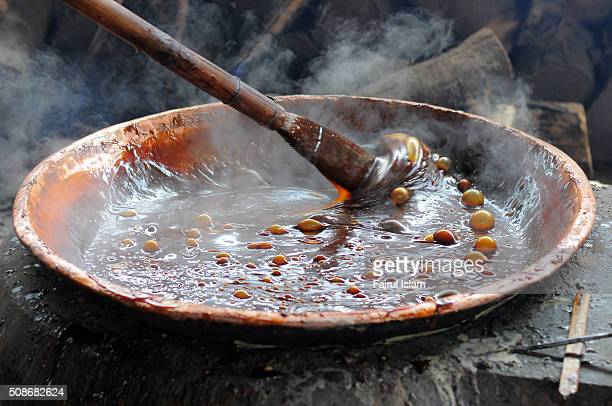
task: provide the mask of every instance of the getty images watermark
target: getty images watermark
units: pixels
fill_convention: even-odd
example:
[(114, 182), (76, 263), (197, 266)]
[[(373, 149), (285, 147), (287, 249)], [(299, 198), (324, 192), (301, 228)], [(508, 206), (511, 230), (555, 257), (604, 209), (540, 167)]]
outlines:
[[(407, 277), (417, 277), (421, 274), (429, 274), (436, 275), (445, 274), (457, 278), (463, 277), (482, 272), (485, 268), (483, 260), (435, 258), (411, 258), (404, 256), (399, 256), (392, 258), (378, 258), (373, 261), (372, 277), (373, 287), (385, 289), (402, 287), (401, 288), (417, 289), (425, 287), (425, 281), (405, 279)], [(383, 279), (384, 275), (388, 279)]]

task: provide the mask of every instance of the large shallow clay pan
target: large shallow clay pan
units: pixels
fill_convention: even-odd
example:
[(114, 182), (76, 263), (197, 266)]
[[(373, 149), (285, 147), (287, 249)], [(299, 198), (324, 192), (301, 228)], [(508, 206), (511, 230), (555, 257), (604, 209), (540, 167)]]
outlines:
[(592, 228), (595, 214), (595, 201), (588, 181), (575, 162), (556, 148), (520, 131), (502, 126), (473, 115), (418, 103), (342, 96), (291, 96), (278, 99), (288, 110), (310, 117), (353, 136), (363, 144), (387, 132), (405, 131), (418, 136), (434, 150), (449, 155), (463, 173), (470, 177), (504, 212), (524, 239), (525, 251), (505, 273), (485, 289), (466, 291), (438, 299), (361, 308), (357, 305), (331, 307), (312, 303), (287, 311), (210, 302), (207, 297), (184, 297), (156, 292), (148, 279), (139, 284), (134, 278), (115, 279), (112, 266), (91, 271), (90, 246), (112, 210), (135, 196), (142, 201), (154, 201), (177, 186), (194, 185), (204, 188), (214, 180), (215, 173), (232, 174), (232, 166), (238, 162), (242, 169), (255, 169), (272, 186), (285, 186), (288, 182), (305, 189), (330, 188), (325, 180), (274, 133), (262, 129), (220, 103), (169, 111), (106, 128), (76, 142), (45, 160), (30, 173), (18, 193), (14, 208), (14, 223), (19, 238), (48, 268), (86, 289), (120, 304), (132, 314), (180, 333), (216, 340), (237, 340), (256, 343), (283, 344), (301, 344), (362, 343), (435, 331), (481, 315), (523, 289), (548, 277), (567, 261), (585, 240)]

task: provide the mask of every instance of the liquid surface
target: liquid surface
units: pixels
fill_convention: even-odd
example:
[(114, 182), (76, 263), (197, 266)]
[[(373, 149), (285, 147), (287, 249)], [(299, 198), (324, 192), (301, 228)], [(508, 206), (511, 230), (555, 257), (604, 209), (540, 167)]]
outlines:
[[(505, 203), (486, 196), (484, 206), (471, 208), (463, 205), (457, 185), (458, 176), (445, 175), (431, 159), (423, 164), (423, 171), (404, 185), (413, 193), (407, 203), (397, 207), (388, 197), (354, 204), (332, 204), (337, 194), (334, 189), (318, 190), (268, 186), (253, 176), (247, 187), (212, 186), (204, 189), (174, 191), (166, 187), (144, 199), (135, 198), (107, 208), (101, 226), (84, 255), (85, 264), (91, 274), (153, 297), (212, 305), (285, 312), (330, 311), (347, 311), (371, 308), (390, 308), (443, 297), (455, 293), (473, 292), (528, 265), (527, 240)], [(497, 242), (497, 252), (488, 254), (488, 260), (478, 269), (458, 265), (472, 249), (477, 238), (484, 235), (494, 237)], [(494, 229), (487, 232), (474, 232), (469, 224), (470, 215), (482, 207), (491, 212), (496, 220)], [(459, 242), (448, 246), (425, 241), (425, 236), (443, 228), (453, 230)], [(295, 227), (302, 220), (314, 215), (325, 224), (321, 232), (303, 232)], [(210, 215), (213, 225), (209, 228), (198, 224), (197, 217), (202, 214)], [(274, 235), (267, 230), (273, 224), (281, 225), (288, 233)], [(146, 252), (143, 248), (150, 239), (159, 245), (159, 251)], [(247, 248), (254, 243), (271, 243), (268, 249)], [(287, 263), (281, 260), (274, 261), (277, 255), (283, 255)], [(391, 267), (380, 266), (390, 259)], [(197, 228), (200, 236), (189, 230)]]

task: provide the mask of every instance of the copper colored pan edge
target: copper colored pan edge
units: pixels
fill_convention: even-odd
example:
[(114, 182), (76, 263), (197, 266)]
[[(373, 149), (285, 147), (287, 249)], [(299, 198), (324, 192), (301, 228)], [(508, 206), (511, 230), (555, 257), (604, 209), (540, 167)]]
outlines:
[[(415, 102), (368, 98), (359, 98), (372, 102), (409, 105), (419, 109), (426, 109), (439, 114), (453, 114), (505, 129), (529, 143), (541, 147), (558, 158), (561, 170), (576, 187), (577, 212), (568, 230), (558, 244), (544, 256), (516, 274), (511, 280), (500, 281), (499, 293), (489, 294), (464, 294), (452, 296), (443, 304), (427, 302), (408, 307), (400, 307), (388, 310), (373, 309), (349, 312), (310, 312), (299, 314), (283, 314), (270, 312), (213, 307), (200, 304), (189, 304), (172, 301), (155, 302), (127, 291), (120, 287), (98, 282), (84, 271), (61, 257), (47, 247), (33, 228), (28, 200), (31, 187), (50, 162), (61, 159), (63, 152), (69, 150), (82, 143), (100, 138), (112, 129), (123, 127), (130, 123), (120, 124), (97, 132), (80, 140), (47, 158), (31, 171), (18, 191), (13, 208), (14, 226), (18, 237), (44, 265), (89, 290), (146, 313), (155, 314), (178, 320), (196, 320), (247, 326), (277, 326), (307, 329), (326, 329), (344, 326), (354, 326), (411, 320), (463, 311), (494, 303), (548, 277), (568, 260), (586, 240), (594, 225), (596, 204), (593, 193), (586, 175), (570, 157), (555, 147), (519, 130), (506, 128), (476, 115)], [(278, 100), (334, 100), (344, 96), (280, 96)], [(169, 112), (165, 112), (140, 119), (152, 120)], [(201, 107), (174, 110), (180, 112)]]

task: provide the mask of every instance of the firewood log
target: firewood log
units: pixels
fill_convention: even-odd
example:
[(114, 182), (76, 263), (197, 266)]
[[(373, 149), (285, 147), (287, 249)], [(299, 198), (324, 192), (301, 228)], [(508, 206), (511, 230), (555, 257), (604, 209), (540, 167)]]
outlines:
[(544, 140), (556, 146), (565, 152), (578, 163), (588, 176), (593, 176), (593, 166), (586, 113), (583, 105), (578, 103), (562, 102), (531, 101), (528, 105), (529, 110), (536, 126), (535, 135)]
[(469, 106), (471, 101), (480, 98), (500, 81), (512, 79), (512, 67), (502, 44), (490, 29), (483, 29), (467, 38), (464, 42), (440, 55), (425, 61), (409, 66), (390, 75), (375, 81), (361, 88), (357, 93), (363, 95), (390, 98), (396, 98), (429, 103), (459, 109)]
[(527, 103), (526, 110), (519, 111), (515, 106), (507, 105), (499, 105), (493, 113), (488, 116), (493, 120), (524, 130), (541, 139), (554, 145), (563, 151), (579, 164), (588, 176), (593, 176), (593, 164), (585, 109), (582, 104), (569, 102), (553, 102), (532, 100)]

